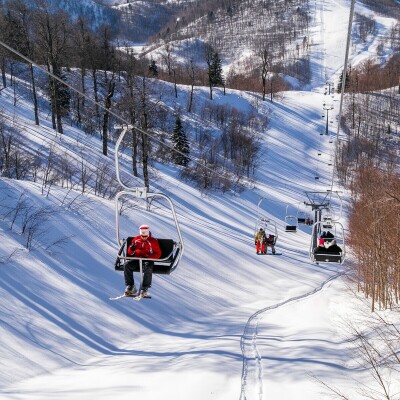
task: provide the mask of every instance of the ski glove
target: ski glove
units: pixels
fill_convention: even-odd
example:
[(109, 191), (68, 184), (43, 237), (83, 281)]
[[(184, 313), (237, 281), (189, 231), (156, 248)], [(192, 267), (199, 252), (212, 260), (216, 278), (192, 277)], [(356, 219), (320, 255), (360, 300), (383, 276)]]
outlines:
[(146, 250), (140, 249), (136, 249), (134, 253), (135, 257), (148, 257), (148, 252)]

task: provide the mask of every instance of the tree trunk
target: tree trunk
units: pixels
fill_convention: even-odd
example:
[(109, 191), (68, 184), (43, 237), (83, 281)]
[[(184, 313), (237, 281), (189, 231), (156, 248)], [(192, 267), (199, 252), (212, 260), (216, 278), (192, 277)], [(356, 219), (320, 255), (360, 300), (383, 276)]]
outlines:
[(97, 118), (100, 118), (98, 103), (99, 99), (98, 98), (98, 89), (96, 73), (97, 72), (95, 68), (93, 68), (92, 73), (93, 80), (93, 84), (95, 103), (95, 111)]
[(173, 70), (174, 84), (175, 98), (179, 97), (178, 96), (177, 87), (176, 77), (176, 73), (175, 69)]
[[(7, 87), (6, 74), (6, 66), (5, 57), (2, 57), (1, 64), (1, 68), (2, 78), (3, 88), (5, 88)], [(400, 91), (400, 86), (399, 89)]]
[(114, 93), (115, 86), (114, 77), (112, 77), (112, 78), (108, 83), (108, 92), (105, 101), (104, 117), (103, 122), (102, 137), (103, 151), (103, 155), (107, 156), (108, 150), (108, 128), (109, 114), (109, 110), (111, 106), (111, 98), (113, 97)]
[(263, 75), (262, 80), (262, 100), (265, 101), (266, 93), (266, 79)]
[(55, 96), (55, 85), (54, 78), (50, 76), (49, 77), (49, 87), (50, 91), (51, 107), (51, 113), (52, 127), (55, 131), (57, 127), (56, 122), (56, 115)]
[(38, 106), (36, 90), (34, 75), (34, 69), (32, 64), (30, 64), (30, 68), (32, 85), (33, 102), (34, 106), (34, 110), (35, 124), (38, 125), (40, 124), (39, 120), (38, 111)]
[(148, 165), (148, 148), (147, 143), (148, 139), (146, 134), (142, 133), (142, 155), (143, 175), (144, 185), (148, 190), (149, 186), (149, 182)]

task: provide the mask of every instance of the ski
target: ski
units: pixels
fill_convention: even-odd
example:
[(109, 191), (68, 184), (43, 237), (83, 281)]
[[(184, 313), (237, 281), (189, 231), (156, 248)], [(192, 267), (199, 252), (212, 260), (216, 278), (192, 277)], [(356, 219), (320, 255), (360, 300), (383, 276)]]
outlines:
[(129, 297), (135, 297), (139, 295), (137, 294), (133, 295), (129, 295), (124, 294), (114, 297), (110, 297), (109, 300), (118, 300), (122, 298)]
[(142, 299), (151, 299), (151, 296), (147, 294), (148, 295), (143, 295), (142, 293), (138, 295), (133, 297), (134, 300), (139, 301)]
[(114, 301), (114, 300), (118, 300), (124, 298), (131, 298), (138, 301), (144, 298), (145, 299), (151, 299), (151, 296), (149, 295), (143, 296), (143, 295), (141, 292), (140, 294), (128, 295), (124, 294), (114, 297), (110, 297), (109, 300)]

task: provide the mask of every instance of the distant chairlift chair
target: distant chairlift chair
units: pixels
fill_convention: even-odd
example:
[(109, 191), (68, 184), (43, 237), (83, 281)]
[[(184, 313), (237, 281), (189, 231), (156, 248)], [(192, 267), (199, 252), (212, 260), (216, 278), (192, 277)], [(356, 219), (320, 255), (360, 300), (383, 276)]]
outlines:
[[(312, 232), (310, 248), (309, 252), (311, 261), (317, 263), (322, 262), (343, 263), (346, 256), (346, 251), (343, 225), (336, 221), (332, 221), (328, 224), (324, 221), (314, 223)], [(323, 238), (322, 234), (319, 240), (323, 240), (323, 246), (314, 242), (317, 232), (321, 232), (321, 229), (324, 225), (328, 230), (329, 228), (328, 235)], [(333, 242), (336, 244), (328, 245)], [(331, 232), (332, 229), (334, 233)]]

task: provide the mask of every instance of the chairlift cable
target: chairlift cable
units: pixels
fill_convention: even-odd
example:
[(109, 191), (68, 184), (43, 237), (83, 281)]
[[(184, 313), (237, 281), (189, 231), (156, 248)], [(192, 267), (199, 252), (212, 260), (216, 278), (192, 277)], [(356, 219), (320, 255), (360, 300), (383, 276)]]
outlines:
[(344, 65), (342, 75), (342, 83), (341, 90), (339, 111), (338, 118), (338, 123), (336, 135), (335, 148), (334, 155), (332, 172), (331, 191), (333, 190), (334, 182), (335, 171), (337, 162), (339, 139), (340, 127), (342, 114), (344, 94), (345, 90), (347, 70), (348, 61), (351, 38), (352, 26), (355, 4), (355, 0), (351, 0), (347, 37), (346, 50), (345, 54)]
[[(77, 89), (61, 79), (50, 71), (48, 71), (44, 68), (29, 58), (7, 44), (0, 40), (0, 45), (2, 46), (22, 59), (31, 64), (46, 74), (50, 76), (65, 86), (66, 86), (83, 97), (87, 99), (99, 107), (104, 110), (106, 108), (100, 102), (96, 101), (86, 94)], [(221, 177), (225, 177), (225, 176), (215, 171), (215, 169), (209, 167), (199, 160), (180, 151), (176, 149), (172, 146), (162, 141), (156, 137), (152, 134), (136, 126), (133, 126), (127, 121), (122, 117), (113, 111), (108, 108), (108, 112), (123, 123), (131, 127), (137, 131), (153, 139), (161, 145), (166, 147), (175, 152), (189, 158), (194, 162), (198, 164), (203, 168)]]
[[(166, 143), (156, 137), (152, 134), (138, 127), (133, 125), (126, 120), (122, 117), (110, 109), (107, 109), (108, 113), (112, 115), (123, 123), (139, 132), (154, 140), (160, 144), (181, 155), (188, 158), (194, 162), (210, 172), (219, 176), (222, 178), (226, 178), (225, 175), (219, 173), (214, 169), (205, 165), (201, 161), (194, 157), (186, 154), (174, 148), (173, 146)], [(105, 111), (106, 108), (100, 103), (64, 81), (59, 77), (44, 68), (32, 60), (10, 46), (0, 40), (0, 45), (29, 63), (53, 78), (65, 86), (66, 86), (83, 97), (87, 99)]]

